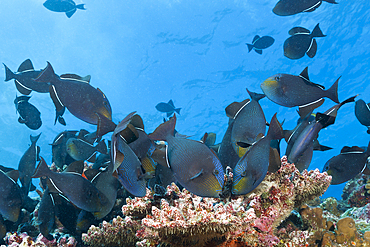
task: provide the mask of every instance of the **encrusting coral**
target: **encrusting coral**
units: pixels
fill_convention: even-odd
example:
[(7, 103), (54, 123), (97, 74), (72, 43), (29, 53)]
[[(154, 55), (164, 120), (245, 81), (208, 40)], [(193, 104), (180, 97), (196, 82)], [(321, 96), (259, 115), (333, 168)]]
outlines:
[(277, 236), (277, 228), (290, 214), (293, 209), (299, 207), (308, 201), (322, 195), (330, 184), (332, 178), (325, 173), (320, 173), (319, 170), (299, 172), (293, 164), (287, 163), (287, 159), (283, 156), (281, 168), (275, 173), (268, 174), (260, 185), (250, 194), (229, 199), (203, 198), (195, 195), (184, 189), (181, 192), (175, 184), (168, 186), (165, 194), (159, 197), (148, 189), (146, 196), (141, 198), (128, 199), (122, 209), (125, 218), (115, 218), (112, 223), (104, 222), (98, 227), (92, 225), (87, 233), (83, 234), (82, 239), (84, 243), (93, 246), (116, 246), (119, 242), (120, 246), (132, 246), (136, 241), (136, 246), (155, 246), (159, 244), (170, 246), (235, 246), (239, 243), (246, 245), (261, 246), (273, 246), (279, 244), (280, 240)]

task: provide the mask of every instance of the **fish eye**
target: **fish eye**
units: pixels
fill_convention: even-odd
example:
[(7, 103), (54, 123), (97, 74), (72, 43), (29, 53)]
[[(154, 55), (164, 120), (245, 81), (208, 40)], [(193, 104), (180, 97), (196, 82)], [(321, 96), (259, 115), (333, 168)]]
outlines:
[(275, 80), (278, 81), (280, 80), (280, 77), (279, 76), (275, 76)]
[(213, 172), (213, 173), (215, 176), (219, 175), (219, 172), (216, 168)]
[(243, 177), (245, 177), (247, 175), (245, 170), (241, 175)]

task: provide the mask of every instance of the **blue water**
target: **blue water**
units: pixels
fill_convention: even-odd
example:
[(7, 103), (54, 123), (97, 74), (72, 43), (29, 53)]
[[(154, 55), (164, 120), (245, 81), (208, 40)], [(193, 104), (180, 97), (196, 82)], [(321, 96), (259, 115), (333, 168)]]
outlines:
[[(260, 0), (256, 1), (245, 0), (225, 1), (166, 0), (122, 1), (75, 1), (86, 4), (87, 10), (79, 10), (69, 19), (62, 13), (52, 12), (43, 7), (43, 0), (12, 0), (2, 1), (0, 15), (0, 61), (14, 71), (25, 59), (30, 58), (36, 69), (44, 68), (47, 60), (52, 64), (57, 74), (74, 73), (83, 76), (91, 74), (91, 85), (100, 88), (107, 96), (113, 108), (113, 119), (116, 123), (132, 111), (136, 111), (143, 117), (147, 132), (153, 131), (162, 121), (163, 115), (155, 109), (155, 104), (173, 99), (175, 106), (182, 107), (176, 129), (183, 134), (191, 135), (193, 139), (199, 139), (206, 132), (215, 132), (220, 142), (229, 122), (223, 109), (229, 104), (249, 97), (245, 89), (261, 93), (260, 82), (277, 73), (299, 74), (307, 65), (311, 81), (330, 87), (338, 77), (342, 76), (339, 83), (339, 96), (340, 102), (356, 94), (366, 102), (370, 102), (370, 87), (367, 80), (370, 69), (369, 55), (370, 45), (370, 2), (366, 0), (356, 1), (338, 0), (339, 4), (335, 5), (324, 2), (315, 12), (284, 17), (278, 16), (271, 11), (277, 1)], [(30, 143), (29, 136), (43, 132), (38, 143), (41, 148), (41, 155), (51, 164), (51, 142), (60, 131), (84, 128), (93, 132), (96, 127), (79, 120), (66, 111), (65, 116), (67, 127), (58, 124), (54, 125), (55, 109), (48, 94), (32, 93), (31, 101), (41, 112), (43, 126), (35, 132), (17, 122), (17, 116), (13, 101), (17, 92), (12, 81), (0, 83), (0, 156), (2, 160), (0, 164), (16, 168), (20, 158)], [(325, 152), (315, 152), (309, 169), (322, 168), (326, 161), (339, 153), (342, 146), (367, 146), (370, 139), (365, 127), (360, 124), (354, 116), (354, 103), (341, 107), (335, 124), (320, 132), (319, 140), (321, 144), (335, 148)], [(301, 26), (312, 30), (317, 23), (327, 37), (317, 38), (318, 48), (316, 56), (312, 59), (306, 56), (298, 60), (291, 60), (283, 56), (283, 42), (289, 37), (288, 32), (293, 26)], [(285, 120), (284, 128), (290, 129), (295, 126), (297, 117), (296, 109), (281, 107), (265, 98), (260, 101), (268, 121), (276, 111), (279, 121)], [(261, 36), (268, 35), (275, 38), (275, 43), (260, 55), (253, 51), (249, 53), (245, 42), (250, 43), (256, 34)], [(325, 195), (340, 198), (344, 185), (331, 186)], [(323, 112), (334, 104), (329, 98), (319, 110)], [(3, 67), (0, 80), (4, 80), (5, 71)]]

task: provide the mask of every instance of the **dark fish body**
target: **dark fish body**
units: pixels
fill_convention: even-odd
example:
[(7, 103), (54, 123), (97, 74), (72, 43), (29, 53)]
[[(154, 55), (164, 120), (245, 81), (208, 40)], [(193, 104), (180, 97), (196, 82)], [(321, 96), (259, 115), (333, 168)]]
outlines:
[(270, 144), (272, 139), (281, 139), (283, 136), (282, 128), (276, 117), (276, 113), (271, 120), (269, 129), (267, 135), (263, 137), (252, 146), (244, 155), (239, 161), (236, 165), (234, 171), (234, 175), (233, 194), (237, 195), (241, 195), (246, 194), (250, 192), (256, 188), (262, 181), (266, 175), (268, 170), (269, 164)]
[(5, 218), (13, 222), (18, 221), (21, 209), (22, 202), (22, 198), (20, 189), (16, 181), (17, 178), (12, 178), (7, 175), (11, 173), (10, 172), (6, 174), (2, 171), (0, 169), (0, 214)]
[(117, 173), (119, 181), (127, 191), (135, 196), (140, 197), (145, 196), (146, 192), (146, 182), (143, 178), (143, 174), (140, 161), (134, 152), (129, 146), (125, 137), (127, 138), (126, 133), (130, 132), (130, 135), (135, 136), (132, 132), (132, 130), (129, 126), (130, 122), (132, 118), (135, 114), (135, 112), (132, 112), (125, 117), (117, 126), (113, 133), (111, 141), (111, 158), (113, 165), (113, 170), (117, 170)]
[(276, 5), (273, 10), (273, 11), (276, 15), (283, 16), (287, 16), (296, 14), (304, 12), (311, 12), (315, 10), (320, 6), (323, 1), (325, 1), (329, 3), (335, 4), (337, 3), (333, 0), (299, 0), (301, 1), (295, 0), (280, 0)]
[(181, 138), (173, 137), (176, 120), (176, 114), (170, 120), (160, 125), (153, 133), (149, 135), (152, 140), (158, 140), (167, 141), (168, 145), (167, 150), (167, 158), (169, 166), (173, 172), (176, 179), (181, 185), (191, 192), (199, 196), (212, 197), (219, 197), (224, 183), (224, 174), (222, 166), (216, 155), (202, 142)]
[(42, 71), (43, 70), (34, 70), (33, 64), (32, 63), (30, 59), (27, 59), (20, 65), (17, 72), (15, 73), (13, 72), (4, 64), (6, 75), (5, 81), (10, 81), (8, 80), (14, 79), (15, 83), (17, 89), (21, 94), (28, 95), (33, 91), (35, 91), (41, 93), (48, 93), (49, 91), (49, 83), (47, 82), (35, 82), (33, 79), (37, 78), (38, 76)]
[(87, 82), (73, 78), (61, 78), (57, 75), (55, 73), (49, 61), (47, 66), (35, 81), (40, 82), (50, 82), (51, 85), (49, 89), (50, 95), (56, 107), (57, 113), (63, 111), (64, 107), (65, 107), (76, 117), (90, 124), (98, 125), (99, 118), (98, 114), (102, 117), (112, 120), (112, 110), (109, 102), (105, 95), (100, 90), (93, 87)]
[(170, 117), (175, 112), (179, 114), (180, 114), (180, 112), (181, 108), (175, 108), (174, 104), (172, 100), (171, 99), (168, 103), (162, 102), (157, 104), (155, 107), (158, 111), (165, 113), (167, 113), (167, 117)]
[(339, 155), (333, 157), (327, 161), (323, 169), (323, 172), (327, 171), (326, 172), (333, 177), (332, 178), (331, 184), (334, 185), (343, 183), (353, 178), (360, 173), (366, 168), (366, 163), (367, 159), (370, 155), (370, 142), (365, 152), (362, 148), (354, 147), (344, 147)]
[(28, 96), (18, 96), (14, 101), (14, 103), (16, 107), (16, 109), (20, 116), (18, 119), (18, 122), (24, 124), (29, 128), (33, 130), (36, 130), (40, 128), (42, 124), (41, 118), (40, 116), (41, 114), (37, 108), (29, 102), (30, 97)]
[(64, 165), (68, 165), (74, 161), (74, 159), (68, 155), (70, 154), (67, 153), (66, 144), (69, 138), (75, 138), (78, 131), (63, 131), (56, 136), (52, 144), (50, 144), (52, 147), (52, 162), (54, 162), (56, 166), (62, 169)]
[(30, 146), (23, 155), (20, 160), (18, 166), (19, 175), (19, 179), (22, 185), (22, 191), (23, 191), (26, 196), (30, 190), (31, 183), (32, 179), (32, 176), (35, 170), (36, 162), (38, 160), (39, 160), (40, 147), (36, 145), (36, 143), (39, 138), (41, 134), (41, 132), (39, 135), (35, 136), (30, 135), (31, 144)]
[(55, 12), (65, 12), (68, 18), (69, 18), (75, 13), (77, 9), (80, 9), (85, 10), (84, 5), (85, 4), (82, 4), (76, 5), (74, 1), (72, 0), (48, 0), (42, 5), (48, 9)]
[(47, 177), (51, 182), (59, 193), (61, 193), (66, 197), (75, 205), (79, 208), (85, 210), (89, 212), (97, 212), (101, 210), (103, 206), (100, 197), (101, 197), (97, 188), (89, 181), (83, 177), (79, 174), (74, 172), (69, 172), (57, 173), (50, 170), (43, 158), (42, 158), (38, 165), (32, 178)]
[(317, 45), (315, 37), (325, 37), (325, 36), (320, 29), (319, 24), (317, 24), (311, 33), (306, 29), (301, 27), (297, 27), (293, 28), (289, 31), (290, 37), (286, 39), (283, 46), (284, 50), (284, 55), (291, 59), (298, 59), (302, 57), (306, 54), (312, 59), (316, 54), (317, 49)]
[(314, 83), (309, 80), (307, 72), (307, 67), (299, 76), (287, 74), (277, 74), (266, 79), (261, 85), (261, 89), (270, 100), (282, 106), (289, 107), (301, 106), (309, 104), (319, 100), (324, 97), (330, 98), (332, 100), (336, 103), (339, 103), (338, 96), (338, 85), (339, 77), (335, 82), (328, 90), (324, 90), (323, 86)]
[(238, 154), (235, 150), (231, 141), (231, 135), (234, 122), (234, 119), (230, 118), (229, 120), (228, 127), (221, 142), (220, 148), (219, 148), (218, 152), (218, 156), (221, 163), (224, 169), (225, 170), (227, 166), (228, 166), (233, 169), (239, 160), (240, 158)]
[(248, 49), (249, 53), (253, 48), (258, 54), (262, 54), (262, 50), (267, 48), (271, 46), (274, 42), (276, 40), (270, 36), (265, 36), (261, 37), (257, 35), (253, 38), (252, 44), (250, 44), (246, 43), (248, 47)]
[(259, 94), (251, 92), (247, 90), (251, 98), (251, 100), (244, 104), (234, 115), (234, 122), (231, 135), (231, 140), (234, 144), (239, 142), (246, 143), (251, 145), (257, 141), (257, 136), (260, 134), (265, 135), (266, 127), (266, 120), (262, 109), (258, 101), (266, 96), (263, 94)]
[(368, 129), (367, 133), (370, 134), (370, 110), (369, 103), (367, 104), (362, 100), (360, 99), (355, 102), (355, 115), (359, 122), (363, 125), (367, 127), (368, 127)]
[(49, 188), (46, 188), (41, 199), (40, 204), (38, 209), (37, 224), (39, 228), (40, 233), (49, 240), (52, 240), (53, 238), (50, 234), (54, 228), (55, 220), (55, 206), (53, 196), (50, 192), (49, 194)]
[(87, 160), (97, 152), (105, 154), (107, 153), (107, 148), (105, 143), (104, 140), (100, 141), (96, 146), (94, 146), (88, 142), (78, 138), (72, 138), (74, 137), (67, 139), (66, 146), (66, 150), (69, 155), (75, 160)]

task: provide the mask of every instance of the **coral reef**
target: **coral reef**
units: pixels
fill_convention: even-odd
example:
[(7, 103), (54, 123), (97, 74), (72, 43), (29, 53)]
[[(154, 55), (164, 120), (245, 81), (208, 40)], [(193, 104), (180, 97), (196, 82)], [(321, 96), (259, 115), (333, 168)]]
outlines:
[[(51, 241), (47, 240), (42, 234), (39, 234), (35, 240), (31, 237), (27, 235), (28, 234), (24, 232), (20, 234), (16, 233), (7, 233), (5, 240), (7, 244), (6, 246), (14, 247), (21, 246), (27, 246), (48, 247), (73, 247), (77, 246), (77, 241), (72, 237), (67, 235), (61, 236), (57, 239), (59, 240), (54, 239)], [(5, 247), (5, 245), (1, 245), (1, 247)]]
[(168, 246), (224, 246), (273, 246), (284, 243), (280, 237), (286, 236), (298, 243), (307, 237), (311, 233), (293, 231), (289, 232), (282, 230), (278, 235), (277, 228), (290, 214), (292, 210), (323, 194), (330, 184), (331, 178), (325, 173), (321, 173), (317, 170), (300, 173), (293, 164), (287, 163), (287, 159), (283, 156), (281, 168), (275, 173), (268, 174), (260, 185), (251, 193), (247, 195), (226, 199), (204, 198), (196, 196), (184, 189), (181, 192), (175, 184), (168, 186), (165, 194), (161, 197), (155, 196), (153, 192), (148, 190), (146, 196), (142, 198), (127, 199), (126, 204), (122, 208), (124, 218), (115, 218), (112, 223), (104, 222), (98, 227), (92, 225), (87, 233), (82, 235), (83, 243), (93, 246), (101, 245), (112, 246), (117, 244), (131, 246), (135, 241), (137, 246), (155, 246), (159, 244), (164, 244)]

